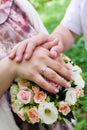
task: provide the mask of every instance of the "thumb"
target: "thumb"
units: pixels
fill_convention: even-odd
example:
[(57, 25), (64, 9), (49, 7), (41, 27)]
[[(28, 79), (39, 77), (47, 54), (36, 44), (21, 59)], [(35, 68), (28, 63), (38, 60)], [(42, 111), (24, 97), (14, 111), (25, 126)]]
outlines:
[(49, 50), (54, 46), (58, 45), (58, 41), (59, 41), (57, 38), (53, 40), (47, 42), (42, 45), (43, 47)]
[(60, 52), (61, 53), (62, 53), (64, 49), (63, 45), (61, 41), (59, 41), (59, 43), (51, 48), (50, 51), (50, 57), (52, 58), (56, 58)]

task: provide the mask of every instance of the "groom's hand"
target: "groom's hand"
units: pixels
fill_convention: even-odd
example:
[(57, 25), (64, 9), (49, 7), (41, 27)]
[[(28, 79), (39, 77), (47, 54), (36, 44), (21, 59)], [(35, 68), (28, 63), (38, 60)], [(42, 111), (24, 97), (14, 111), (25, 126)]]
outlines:
[(24, 57), (27, 61), (28, 60), (31, 58), (34, 51), (36, 47), (41, 45), (47, 42), (49, 34), (46, 34), (40, 33), (34, 36), (32, 36), (32, 37), (22, 41), (22, 42), (19, 43), (9, 52), (8, 57), (13, 60), (15, 57), (16, 61), (17, 62), (21, 62), (23, 59)]
[(39, 33), (38, 35), (32, 36), (32, 37), (21, 42), (16, 45), (13, 49), (8, 55), (9, 58), (13, 60), (15, 57), (17, 62), (21, 62), (23, 58), (23, 57), (27, 60), (29, 60), (31, 57), (36, 47), (41, 45), (45, 48), (49, 50), (50, 50), (50, 56), (53, 58), (55, 58), (57, 55), (58, 54), (61, 52), (62, 52), (63, 48), (63, 46), (61, 42), (60, 43), (59, 39), (55, 38), (52, 38), (51, 35), (47, 34)]

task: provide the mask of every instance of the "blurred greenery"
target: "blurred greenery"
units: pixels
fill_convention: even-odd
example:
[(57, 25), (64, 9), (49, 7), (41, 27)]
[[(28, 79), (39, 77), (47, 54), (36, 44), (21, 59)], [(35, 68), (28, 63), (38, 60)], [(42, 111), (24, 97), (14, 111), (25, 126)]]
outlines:
[[(84, 39), (82, 35), (78, 37), (75, 41), (71, 49), (65, 53), (70, 57), (71, 57), (72, 60), (81, 67), (84, 73), (85, 77), (86, 84), (85, 91), (85, 96), (81, 101), (81, 102), (83, 105), (80, 109), (76, 111), (77, 121), (77, 123), (75, 127), (75, 130), (87, 130), (87, 52), (85, 48), (84, 41)], [(40, 15), (41, 18), (49, 33), (51, 33), (55, 27), (59, 24), (63, 17), (65, 13), (67, 7), (70, 1), (71, 0), (29, 0), (34, 6)]]
[(30, 0), (30, 1), (38, 11), (42, 20), (48, 31), (48, 32), (52, 32), (53, 29), (59, 24), (61, 20), (64, 15), (64, 13), (68, 4), (70, 0), (64, 1), (66, 0), (40, 0), (34, 1), (36, 0)]

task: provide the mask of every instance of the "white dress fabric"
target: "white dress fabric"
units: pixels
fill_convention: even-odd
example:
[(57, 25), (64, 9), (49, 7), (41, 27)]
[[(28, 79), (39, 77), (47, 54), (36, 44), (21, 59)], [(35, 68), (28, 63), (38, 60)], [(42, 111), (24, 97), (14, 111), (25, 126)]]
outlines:
[(19, 130), (18, 126), (16, 124), (10, 109), (7, 101), (5, 95), (0, 99), (0, 130)]
[(79, 34), (83, 33), (85, 40), (85, 45), (87, 49), (87, 0), (71, 0), (71, 1), (68, 7), (64, 17), (61, 23), (63, 25), (69, 29), (77, 34)]

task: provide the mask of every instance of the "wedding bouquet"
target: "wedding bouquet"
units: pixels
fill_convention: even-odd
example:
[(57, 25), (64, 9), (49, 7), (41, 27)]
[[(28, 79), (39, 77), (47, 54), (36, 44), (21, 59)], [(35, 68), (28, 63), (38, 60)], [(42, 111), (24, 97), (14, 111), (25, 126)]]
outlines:
[[(16, 80), (15, 81), (12, 85), (10, 89), (11, 101), (12, 110), (24, 121), (26, 121), (33, 124), (36, 123), (43, 124), (47, 124), (47, 125), (55, 123), (56, 121), (63, 122), (64, 122), (64, 119), (66, 119), (70, 121), (72, 124), (75, 119), (75, 117), (74, 113), (77, 107), (78, 109), (79, 105), (80, 98), (84, 96), (84, 89), (85, 83), (83, 77), (83, 73), (80, 67), (74, 64), (68, 56), (63, 55), (63, 59), (65, 63), (71, 67), (74, 79), (74, 81), (68, 81), (71, 83), (71, 87), (69, 88), (67, 88), (61, 87), (58, 93), (54, 94), (52, 94), (44, 90), (36, 84), (30, 81), (24, 79), (20, 79), (20, 78)], [(56, 85), (56, 83), (53, 83), (53, 81), (47, 79), (48, 82), (54, 85)]]

